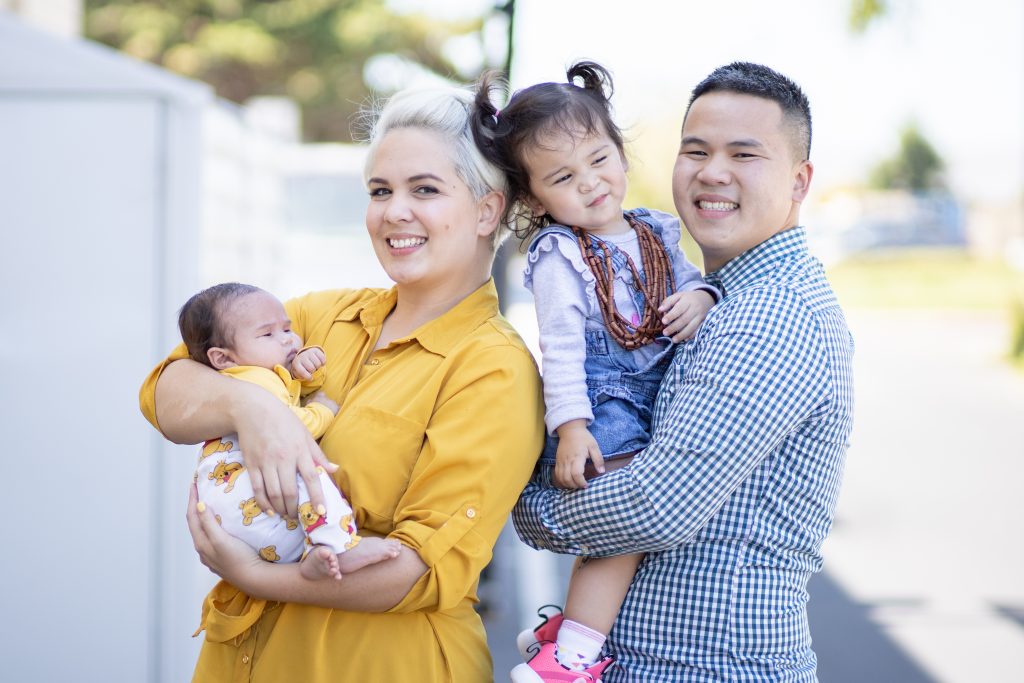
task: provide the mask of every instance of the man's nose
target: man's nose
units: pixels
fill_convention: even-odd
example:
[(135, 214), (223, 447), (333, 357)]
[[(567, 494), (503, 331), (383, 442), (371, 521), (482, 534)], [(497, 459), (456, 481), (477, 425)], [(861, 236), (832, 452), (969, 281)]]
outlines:
[(703, 183), (710, 185), (722, 185), (730, 183), (731, 175), (727, 163), (717, 155), (713, 155), (702, 165), (698, 173), (698, 180)]

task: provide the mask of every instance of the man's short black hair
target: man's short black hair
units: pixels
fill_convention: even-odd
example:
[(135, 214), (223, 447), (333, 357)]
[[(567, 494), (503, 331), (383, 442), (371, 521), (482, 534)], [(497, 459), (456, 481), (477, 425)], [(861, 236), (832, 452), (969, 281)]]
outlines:
[(811, 143), (811, 113), (808, 99), (800, 87), (789, 78), (774, 70), (763, 65), (747, 62), (734, 62), (716, 69), (693, 89), (687, 109), (702, 95), (717, 91), (732, 92), (760, 97), (776, 102), (781, 107), (784, 119), (792, 129), (794, 137), (794, 146), (800, 161), (809, 159)]

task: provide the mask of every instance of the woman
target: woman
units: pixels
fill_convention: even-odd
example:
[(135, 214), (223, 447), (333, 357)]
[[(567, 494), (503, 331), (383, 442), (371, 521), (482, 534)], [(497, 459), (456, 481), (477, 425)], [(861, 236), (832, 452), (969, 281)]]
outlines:
[(193, 442), (238, 432), (261, 507), (293, 515), (296, 470), (313, 486), (317, 464), (324, 464), (351, 499), (361, 533), (392, 537), (403, 544), (399, 556), (334, 580), (306, 581), (295, 566), (264, 563), (245, 545), (225, 534), (192, 493), (187, 519), (202, 561), (222, 578), (204, 603), (202, 627), (207, 630), (194, 681), (302, 681), (473, 682), (491, 680), (491, 665), (481, 621), (474, 611), (476, 583), (508, 514), (528, 478), (543, 441), (543, 408), (537, 369), (520, 338), (499, 314), (490, 269), (505, 216), (504, 178), (475, 148), (468, 124), (473, 98), (469, 92), (448, 89), (397, 94), (383, 110), (372, 132), (365, 177), (370, 195), (366, 221), (376, 254), (396, 286), (390, 290), (319, 291), (286, 304), (295, 331), (310, 345), (322, 345), (327, 355), (326, 393), (342, 407), (318, 448), (291, 411), (254, 385), (232, 380), (185, 358), (181, 347), (152, 372), (141, 390), (141, 406), (148, 419), (174, 442)]

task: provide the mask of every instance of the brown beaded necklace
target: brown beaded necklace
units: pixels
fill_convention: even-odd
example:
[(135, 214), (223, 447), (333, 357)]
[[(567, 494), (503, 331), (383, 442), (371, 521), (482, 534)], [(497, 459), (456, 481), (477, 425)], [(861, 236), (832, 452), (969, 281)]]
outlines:
[(660, 335), (664, 327), (657, 309), (666, 296), (674, 291), (675, 285), (671, 265), (666, 251), (658, 238), (647, 225), (626, 214), (626, 219), (637, 234), (642, 265), (647, 280), (642, 279), (632, 259), (623, 251), (635, 284), (644, 294), (645, 304), (640, 325), (634, 326), (617, 311), (614, 298), (614, 273), (610, 247), (603, 245), (598, 247), (590, 234), (577, 226), (572, 228), (584, 259), (596, 279), (596, 292), (602, 314), (609, 332), (615, 341), (626, 350), (634, 350), (650, 343)]

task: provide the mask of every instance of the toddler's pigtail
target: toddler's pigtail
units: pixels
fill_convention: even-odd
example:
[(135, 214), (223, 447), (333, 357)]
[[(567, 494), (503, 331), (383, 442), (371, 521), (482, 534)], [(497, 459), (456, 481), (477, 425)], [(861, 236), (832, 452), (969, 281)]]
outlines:
[(506, 165), (506, 160), (498, 142), (499, 128), (500, 124), (499, 111), (492, 101), (492, 92), (497, 91), (503, 91), (506, 87), (504, 79), (500, 73), (495, 71), (488, 71), (481, 76), (476, 88), (474, 99), (472, 116), (470, 118), (471, 129), (476, 145), (490, 162), (503, 169)]
[(589, 61), (581, 61), (570, 66), (566, 73), (568, 82), (575, 85), (577, 80), (582, 82), (582, 88), (605, 102), (609, 104), (614, 91), (612, 79), (610, 72), (599, 64)]

